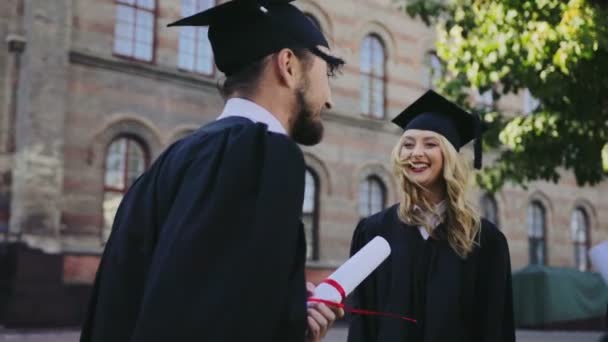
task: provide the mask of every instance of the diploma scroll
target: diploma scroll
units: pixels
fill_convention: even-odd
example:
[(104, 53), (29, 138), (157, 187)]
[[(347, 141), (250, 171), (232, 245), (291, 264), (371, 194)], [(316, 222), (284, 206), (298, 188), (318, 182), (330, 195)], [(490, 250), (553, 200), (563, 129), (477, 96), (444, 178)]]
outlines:
[(315, 298), (340, 303), (391, 254), (391, 250), (389, 244), (383, 237), (376, 236), (342, 265), (325, 280), (316, 287), (313, 296)]

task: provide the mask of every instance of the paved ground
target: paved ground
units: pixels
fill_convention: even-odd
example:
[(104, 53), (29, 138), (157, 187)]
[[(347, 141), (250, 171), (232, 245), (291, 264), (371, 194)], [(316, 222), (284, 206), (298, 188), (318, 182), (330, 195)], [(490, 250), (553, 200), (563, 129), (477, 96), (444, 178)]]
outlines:
[[(77, 342), (79, 336), (78, 332), (74, 330), (44, 331), (26, 331), (0, 330), (0, 342)], [(517, 331), (517, 342), (599, 342), (601, 332), (549, 332), (527, 331)], [(336, 326), (330, 333), (325, 340), (325, 342), (342, 342), (346, 341), (346, 327), (342, 326)]]
[[(552, 331), (551, 332), (541, 331), (517, 330), (517, 342), (599, 342), (602, 332), (558, 332)], [(337, 327), (330, 332), (324, 342), (342, 342), (346, 341), (347, 333), (347, 329), (344, 327)]]

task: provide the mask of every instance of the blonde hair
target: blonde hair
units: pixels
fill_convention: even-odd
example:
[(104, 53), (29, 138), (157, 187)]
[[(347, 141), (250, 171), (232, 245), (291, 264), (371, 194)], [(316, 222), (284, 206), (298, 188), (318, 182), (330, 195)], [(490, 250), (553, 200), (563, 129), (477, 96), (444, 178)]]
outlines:
[[(476, 243), (475, 238), (480, 228), (481, 220), (480, 216), (472, 203), (466, 199), (466, 195), (471, 174), (471, 168), (461, 157), (449, 141), (443, 136), (436, 134), (443, 157), (443, 167), (442, 174), (445, 185), (446, 199), (446, 209), (445, 222), (447, 229), (447, 240), (453, 250), (463, 259), (472, 251)], [(400, 158), (403, 140), (402, 135), (392, 152), (393, 171), (399, 183), (402, 196), (398, 211), (399, 217), (404, 223), (425, 227), (429, 233), (435, 227), (430, 227), (428, 222), (425, 218), (425, 212), (431, 212), (436, 214), (434, 207), (423, 194), (428, 190), (409, 177), (407, 172), (408, 160)], [(414, 210), (415, 206), (422, 210)]]

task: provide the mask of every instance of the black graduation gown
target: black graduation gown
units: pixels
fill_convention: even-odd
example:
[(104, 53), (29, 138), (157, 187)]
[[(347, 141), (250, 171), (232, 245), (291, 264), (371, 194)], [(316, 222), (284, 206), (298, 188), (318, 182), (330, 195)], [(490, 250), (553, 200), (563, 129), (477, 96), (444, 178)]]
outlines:
[(110, 238), (106, 246), (96, 278), (89, 310), (81, 336), (81, 341), (103, 342), (229, 341), (303, 341), (306, 327), (306, 294), (304, 274), (305, 252), (305, 236), (300, 220), (303, 200), (305, 167), (302, 153), (298, 146), (286, 136), (268, 132), (266, 126), (242, 118), (232, 117), (213, 122), (169, 147), (131, 187), (118, 209)]
[(394, 318), (354, 315), (350, 324), (348, 342), (392, 341), (421, 342), (496, 342), (515, 341), (512, 298), (510, 259), (507, 242), (503, 234), (489, 221), (483, 220), (479, 238), (480, 244), (465, 261), (458, 257), (444, 238), (445, 225), (437, 226), (437, 239), (431, 238), (424, 240), (416, 227), (404, 224), (398, 217), (397, 205), (361, 221), (355, 230), (351, 248), (351, 255), (357, 251), (375, 236), (383, 236), (389, 243), (393, 253), (353, 293), (349, 299), (356, 308), (395, 313), (419, 320), (417, 324)]

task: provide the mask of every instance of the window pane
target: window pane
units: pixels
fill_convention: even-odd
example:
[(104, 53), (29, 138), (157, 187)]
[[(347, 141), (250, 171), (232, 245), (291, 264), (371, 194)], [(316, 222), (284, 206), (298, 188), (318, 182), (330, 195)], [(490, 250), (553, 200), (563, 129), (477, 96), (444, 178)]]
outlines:
[(133, 5), (135, 4), (135, 0), (118, 0), (119, 3), (130, 4), (128, 5)]
[(152, 46), (148, 44), (146, 44), (136, 43), (135, 48), (135, 52), (134, 56), (139, 59), (149, 61), (152, 59)]
[(181, 3), (181, 13), (182, 17), (184, 17), (192, 15), (196, 13), (196, 0), (182, 0)]
[(106, 156), (105, 171), (105, 186), (119, 189), (123, 189), (125, 186), (124, 182), (125, 162), (124, 157), (126, 153), (126, 139), (118, 139), (111, 143), (108, 148)]
[(104, 194), (103, 207), (103, 217), (104, 221), (102, 233), (102, 241), (107, 241), (110, 234), (115, 215), (117, 211), (119, 205), (123, 197), (123, 194), (119, 192), (106, 191)]
[(129, 186), (144, 172), (145, 168), (145, 156), (143, 151), (140, 145), (136, 142), (132, 140), (129, 140), (128, 147), (129, 151), (128, 154), (129, 158), (127, 168), (127, 186)]
[(575, 258), (576, 266), (579, 271), (587, 271), (588, 269), (588, 261), (587, 257), (588, 253), (587, 247), (586, 245), (577, 243), (576, 245), (575, 243)]
[(379, 119), (380, 119), (384, 118), (383, 109), (382, 103), (379, 101), (374, 103), (374, 108), (372, 114), (373, 117)]
[(134, 19), (135, 12), (134, 8), (122, 5), (117, 5), (117, 12), (116, 18), (117, 22), (125, 23), (128, 24), (132, 24), (135, 22)]
[(529, 236), (534, 237), (540, 238), (544, 236), (544, 210), (538, 203), (534, 203), (529, 206), (528, 212), (528, 230)]
[(180, 30), (180, 38), (187, 38), (193, 41), (196, 39), (196, 27), (181, 27)]
[(545, 235), (544, 237), (545, 229), (545, 212), (543, 207), (538, 203), (532, 203), (528, 208), (528, 233), (530, 237), (530, 262), (542, 265), (545, 265)]
[(544, 241), (540, 239), (532, 238), (531, 238), (529, 242), (530, 246), (530, 263), (533, 264), (543, 265), (545, 264), (544, 253), (545, 255), (544, 248)]
[(196, 71), (200, 73), (207, 74), (209, 75), (213, 73), (213, 63), (211, 59), (207, 57), (202, 57), (204, 58), (198, 58), (196, 67)]
[(571, 229), (572, 237), (573, 241), (582, 243), (586, 243), (587, 241), (588, 224), (587, 223), (586, 215), (583, 210), (577, 209), (572, 213), (571, 224)]
[(373, 74), (377, 76), (383, 76), (384, 74), (385, 59), (383, 46), (377, 38), (373, 38)]
[(114, 51), (119, 54), (124, 55), (130, 56), (132, 54), (133, 44), (131, 39), (128, 39), (116, 38), (114, 44)]
[(538, 242), (537, 249), (537, 254), (536, 259), (537, 257), (538, 264), (543, 265), (545, 264), (544, 257), (544, 242), (543, 240), (539, 240)]
[(369, 196), (369, 184), (367, 180), (367, 179), (360, 183), (359, 190), (359, 213), (361, 217), (366, 217), (370, 215), (369, 210), (370, 205)]
[(198, 31), (197, 36), (197, 56), (200, 58), (209, 58), (211, 55), (211, 47), (209, 41), (207, 37), (207, 31), (202, 29)]
[(363, 42), (360, 53), (360, 71), (363, 73), (371, 73), (372, 67), (372, 52), (371, 39), (370, 37), (366, 37)]
[(146, 28), (147, 30), (152, 31), (154, 18), (152, 13), (150, 12), (145, 11), (141, 10), (138, 10), (137, 13), (137, 22), (136, 22), (138, 27)]
[(198, 7), (197, 11), (203, 11), (210, 8), (215, 6), (215, 0), (198, 0)]
[(383, 210), (384, 200), (384, 189), (382, 185), (379, 180), (375, 179), (371, 179), (370, 182), (371, 193), (370, 196), (371, 200), (370, 209), (370, 214), (373, 214)]
[(477, 93), (476, 96), (476, 102), (480, 105), (487, 107), (491, 107), (494, 103), (493, 94), (491, 89), (490, 89), (481, 94)]
[(373, 111), (372, 115), (377, 118), (384, 118), (384, 84), (383, 80), (377, 79), (373, 79), (372, 84), (372, 93)]
[(115, 38), (127, 40), (132, 40), (133, 38), (133, 26), (130, 24), (119, 22), (116, 23), (115, 32)]
[(316, 210), (318, 210), (316, 201), (318, 188), (318, 185), (315, 177), (311, 170), (307, 169), (305, 175), (305, 188), (302, 219), (304, 226), (307, 244), (307, 259), (314, 259), (316, 255), (315, 247), (316, 249), (315, 233), (317, 229), (316, 214), (317, 216)]
[(532, 96), (532, 95), (528, 89), (527, 88), (524, 92), (523, 97), (523, 113), (525, 114), (529, 114), (535, 110), (537, 109), (540, 104), (540, 101)]
[(205, 57), (210, 58), (212, 55), (212, 50), (210, 42), (208, 38), (208, 30), (205, 26), (204, 28), (198, 28), (197, 33), (197, 41), (199, 52), (198, 51), (199, 57)]
[(179, 66), (181, 69), (190, 70), (194, 70), (194, 55), (191, 54), (181, 53), (179, 55)]
[(571, 219), (571, 231), (574, 247), (574, 254), (576, 267), (581, 271), (586, 271), (588, 268), (588, 261), (587, 256), (589, 243), (589, 239), (588, 235), (589, 231), (587, 215), (583, 209), (578, 208), (573, 211)]
[(315, 207), (316, 186), (315, 180), (311, 172), (307, 170), (305, 176), (305, 189), (303, 207), (303, 213), (313, 213), (316, 208)]
[(432, 52), (429, 56), (429, 77), (428, 84), (429, 88), (433, 88), (439, 81), (441, 79), (442, 73), (442, 67), (440, 59), (433, 53)]
[(183, 53), (193, 55), (195, 54), (195, 44), (194, 40), (188, 37), (184, 36), (180, 36), (179, 49), (181, 54)]
[(145, 28), (138, 27), (136, 30), (136, 43), (144, 44), (148, 45), (152, 45), (152, 31), (149, 30)]
[(155, 0), (137, 0), (138, 6), (149, 10), (154, 10), (155, 6)]
[(360, 92), (360, 105), (361, 113), (366, 114), (370, 114), (370, 104), (371, 80), (370, 76), (365, 75), (361, 75)]
[(304, 214), (302, 217), (302, 222), (303, 222), (307, 248), (306, 251), (306, 257), (309, 261), (313, 258), (314, 254), (314, 248), (315, 246), (313, 229), (314, 231), (314, 216), (311, 214)]
[(484, 195), (481, 200), (482, 214), (486, 219), (495, 224), (498, 225), (498, 208), (495, 199), (490, 195)]

